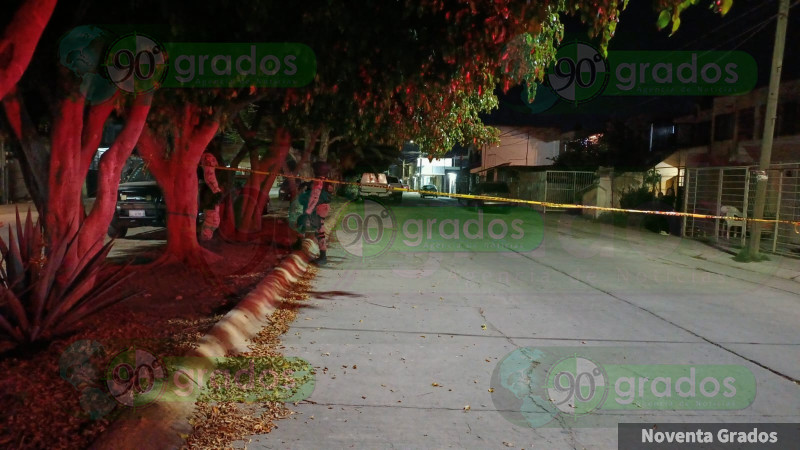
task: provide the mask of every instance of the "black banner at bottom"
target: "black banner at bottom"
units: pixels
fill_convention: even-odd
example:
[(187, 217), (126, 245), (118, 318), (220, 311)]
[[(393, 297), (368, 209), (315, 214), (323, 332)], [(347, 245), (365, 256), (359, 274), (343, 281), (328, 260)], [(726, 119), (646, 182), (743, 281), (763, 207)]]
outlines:
[(783, 423), (677, 423), (619, 423), (618, 428), (618, 450), (659, 449), (693, 450), (698, 449), (710, 450), (715, 449), (725, 450), (736, 449), (750, 450), (773, 449), (800, 449), (800, 424)]

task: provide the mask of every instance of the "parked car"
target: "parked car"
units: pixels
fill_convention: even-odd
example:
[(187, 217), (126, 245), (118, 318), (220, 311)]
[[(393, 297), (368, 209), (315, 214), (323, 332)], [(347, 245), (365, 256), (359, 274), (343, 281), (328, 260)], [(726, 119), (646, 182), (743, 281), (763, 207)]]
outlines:
[(361, 179), (359, 186), (359, 196), (364, 197), (388, 199), (392, 199), (393, 193), (388, 182), (386, 174), (380, 173), (363, 173)]
[[(387, 176), (387, 180), (391, 188), (399, 188), (401, 189), (405, 187), (400, 181), (397, 177), (391, 176)], [(392, 199), (398, 203), (402, 201), (403, 191), (396, 190), (392, 190)]]
[[(437, 192), (438, 194), (438, 188), (434, 185), (429, 184), (427, 185), (423, 185), (421, 189), (423, 191), (433, 192)], [(420, 197), (423, 198), (431, 196), (435, 198), (439, 197), (438, 196), (437, 194), (424, 193), (420, 193)]]
[(113, 238), (120, 238), (125, 236), (129, 228), (147, 226), (166, 227), (166, 207), (161, 189), (144, 164), (134, 160), (132, 167), (128, 168), (128, 172), (124, 174), (118, 189), (118, 198), (114, 215), (108, 229), (108, 235)]
[[(128, 166), (123, 172), (122, 181), (118, 188), (118, 197), (115, 212), (107, 231), (108, 235), (113, 238), (121, 238), (126, 236), (128, 229), (145, 226), (160, 227), (166, 227), (166, 206), (162, 190), (157, 183), (142, 161), (132, 157), (128, 162)], [(202, 223), (203, 214), (201, 210), (197, 217), (198, 225)]]
[[(485, 182), (481, 183), (477, 183), (470, 192), (471, 195), (476, 195), (492, 197), (508, 198), (510, 191), (507, 184), (503, 182)], [(464, 199), (460, 198), (458, 203), (471, 207), (502, 207), (502, 210), (508, 210), (508, 207), (515, 206), (516, 203), (502, 200), (476, 199)]]

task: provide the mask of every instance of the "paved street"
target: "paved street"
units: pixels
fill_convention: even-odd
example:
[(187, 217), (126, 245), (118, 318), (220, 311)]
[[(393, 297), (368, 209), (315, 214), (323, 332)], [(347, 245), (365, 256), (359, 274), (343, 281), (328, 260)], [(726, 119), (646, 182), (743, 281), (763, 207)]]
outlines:
[[(564, 213), (547, 213), (543, 243), (531, 251), (436, 253), (392, 251), (364, 260), (344, 251), (341, 243), (335, 243), (329, 253), (331, 264), (319, 271), (311, 298), (283, 339), (287, 356), (301, 356), (317, 367), (315, 393), (293, 409), (298, 412), (269, 434), (252, 436), (246, 448), (617, 448), (617, 422), (797, 422), (800, 418), (800, 307), (800, 261), (775, 257), (765, 263), (744, 265), (731, 261), (731, 256), (702, 244), (680, 238), (595, 224)], [(525, 347), (586, 355), (594, 362), (639, 365), (740, 365), (755, 378), (754, 402), (745, 408), (701, 410), (640, 406), (626, 410), (594, 410), (573, 423), (561, 416), (536, 423), (501, 391), (516, 393), (514, 383), (498, 365), (513, 350)], [(413, 194), (405, 194), (404, 202), (393, 209), (417, 206), (439, 207), (457, 205), (450, 199), (419, 199)]]
[[(247, 448), (616, 448), (618, 422), (796, 422), (800, 419), (800, 335), (796, 329), (800, 319), (800, 261), (773, 256), (769, 263), (737, 264), (729, 255), (695, 241), (597, 224), (562, 212), (553, 212), (545, 216), (543, 241), (533, 232), (532, 245), (491, 251), (448, 252), (402, 251), (393, 246), (378, 256), (358, 258), (351, 240), (341, 233), (329, 252), (331, 264), (319, 271), (311, 298), (283, 339), (286, 355), (303, 357), (318, 369), (313, 396), (292, 408), (298, 412), (269, 434), (252, 436)], [(570, 421), (570, 415), (554, 414), (552, 407), (526, 415), (516, 381), (524, 380), (527, 395), (546, 373), (530, 369), (522, 379), (505, 369), (522, 348), (558, 356), (583, 355), (611, 373), (613, 363), (645, 367), (721, 365), (742, 367), (755, 378), (754, 401), (743, 409), (650, 407), (638, 398), (637, 408), (593, 410)], [(396, 220), (465, 218), (452, 198), (422, 199), (406, 193), (402, 205), (386, 205)], [(113, 256), (126, 256), (164, 243), (161, 228), (132, 229), (129, 238), (117, 240)], [(530, 214), (484, 214), (485, 221), (531, 219)], [(1, 220), (13, 224), (13, 207), (3, 207)]]

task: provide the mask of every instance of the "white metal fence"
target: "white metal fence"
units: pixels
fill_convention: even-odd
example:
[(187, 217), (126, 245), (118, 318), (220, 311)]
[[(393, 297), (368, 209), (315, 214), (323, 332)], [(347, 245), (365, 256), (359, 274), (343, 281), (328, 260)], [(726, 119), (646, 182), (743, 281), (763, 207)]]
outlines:
[[(691, 213), (726, 216), (753, 217), (753, 211), (756, 188), (756, 177), (751, 173), (758, 168), (752, 165), (742, 167), (698, 168), (687, 168), (684, 195), (685, 211)], [(800, 220), (800, 164), (772, 165), (768, 172), (768, 186), (763, 218), (794, 221)], [(743, 226), (744, 222), (730, 219), (700, 219), (688, 217), (684, 219), (683, 234), (688, 237), (702, 237), (738, 246), (744, 246), (749, 232), (749, 226)], [(775, 223), (762, 225), (761, 249), (779, 254), (798, 255), (800, 250), (800, 236), (790, 224)]]
[(545, 202), (569, 204), (581, 204), (584, 194), (596, 185), (597, 177), (594, 172), (584, 171), (543, 171), (541, 172), (532, 172), (521, 174), (519, 183), (512, 187), (511, 193), (517, 198)]

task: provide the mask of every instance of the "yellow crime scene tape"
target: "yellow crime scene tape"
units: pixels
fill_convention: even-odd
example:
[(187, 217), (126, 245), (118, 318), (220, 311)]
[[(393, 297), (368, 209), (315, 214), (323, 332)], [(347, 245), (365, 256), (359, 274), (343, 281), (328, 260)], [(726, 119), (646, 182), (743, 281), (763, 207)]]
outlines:
[[(612, 212), (634, 213), (680, 217), (687, 217), (705, 219), (717, 219), (749, 222), (768, 223), (772, 224), (777, 223), (792, 225), (795, 233), (800, 234), (800, 221), (795, 221), (775, 219), (761, 219), (726, 216), (683, 212), (642, 210), (599, 206), (570, 204), (499, 197), (479, 195), (445, 193), (437, 191), (429, 191), (385, 186), (387, 190), (402, 192), (409, 192), (455, 198), (495, 201), (553, 208), (572, 209), (585, 209)], [(309, 181), (322, 181), (333, 184), (361, 186), (361, 183), (336, 180), (324, 178), (307, 177), (296, 175), (285, 175), (278, 173), (281, 177)], [(263, 175), (270, 175), (270, 172), (241, 168), (233, 168), (221, 166), (213, 166), (217, 170), (252, 173)]]

